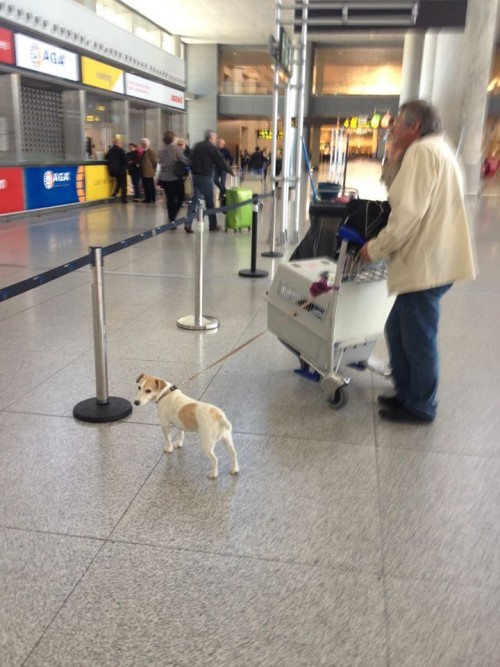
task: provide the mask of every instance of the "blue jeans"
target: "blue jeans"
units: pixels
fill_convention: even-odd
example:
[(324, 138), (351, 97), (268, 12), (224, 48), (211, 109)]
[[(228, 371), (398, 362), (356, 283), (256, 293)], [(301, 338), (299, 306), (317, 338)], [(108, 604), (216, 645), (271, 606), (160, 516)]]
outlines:
[[(205, 200), (206, 209), (215, 209), (214, 203), (213, 192), (214, 184), (212, 176), (207, 176), (193, 175), (193, 184), (194, 194), (192, 208), (193, 206), (192, 212), (194, 212), (194, 208), (200, 198), (204, 198)], [(208, 216), (209, 220), (209, 229), (214, 229), (217, 225), (217, 218), (215, 213)]]
[(439, 358), (437, 340), (441, 298), (452, 285), (445, 285), (436, 288), (398, 295), (386, 323), (385, 330), (397, 399), (412, 413), (424, 419), (431, 420), (435, 418), (437, 407), (436, 397), (439, 375)]

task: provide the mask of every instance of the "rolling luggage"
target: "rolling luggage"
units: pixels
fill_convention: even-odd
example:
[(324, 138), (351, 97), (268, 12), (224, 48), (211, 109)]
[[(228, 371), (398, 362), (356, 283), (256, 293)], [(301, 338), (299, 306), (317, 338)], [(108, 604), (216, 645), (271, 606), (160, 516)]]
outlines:
[(244, 188), (231, 188), (226, 191), (226, 200), (225, 205), (228, 206), (250, 200), (247, 205), (227, 211), (225, 221), (225, 230), (231, 229), (235, 231), (245, 228), (250, 229), (252, 225), (252, 205), (251, 201), (253, 195), (251, 190)]

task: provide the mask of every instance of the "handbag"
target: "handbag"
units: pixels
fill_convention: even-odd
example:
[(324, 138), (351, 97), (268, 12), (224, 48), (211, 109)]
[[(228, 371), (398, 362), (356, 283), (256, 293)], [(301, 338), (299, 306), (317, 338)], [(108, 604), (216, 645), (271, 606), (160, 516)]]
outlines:
[(176, 177), (180, 179), (184, 179), (186, 176), (186, 171), (185, 166), (181, 160), (176, 160), (174, 163), (174, 173)]

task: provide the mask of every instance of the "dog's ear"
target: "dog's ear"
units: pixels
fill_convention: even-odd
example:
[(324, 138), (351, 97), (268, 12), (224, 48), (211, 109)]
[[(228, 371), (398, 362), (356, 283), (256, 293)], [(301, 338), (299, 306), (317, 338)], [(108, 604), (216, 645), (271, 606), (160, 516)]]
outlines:
[(139, 383), (144, 376), (144, 375), (142, 372), (136, 380), (136, 383)]
[(164, 389), (167, 385), (167, 384), (164, 380), (160, 379), (156, 379), (155, 381), (155, 385), (158, 391), (160, 391)]

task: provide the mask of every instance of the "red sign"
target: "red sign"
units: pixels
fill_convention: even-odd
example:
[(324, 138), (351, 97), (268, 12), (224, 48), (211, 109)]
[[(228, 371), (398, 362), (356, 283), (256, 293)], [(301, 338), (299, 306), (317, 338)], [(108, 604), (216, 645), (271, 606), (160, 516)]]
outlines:
[(0, 214), (17, 212), (25, 210), (23, 190), (23, 168), (13, 167), (11, 168), (0, 168)]
[(14, 56), (13, 41), (13, 34), (11, 31), (4, 28), (0, 28), (0, 62), (8, 64), (14, 64), (15, 60)]

